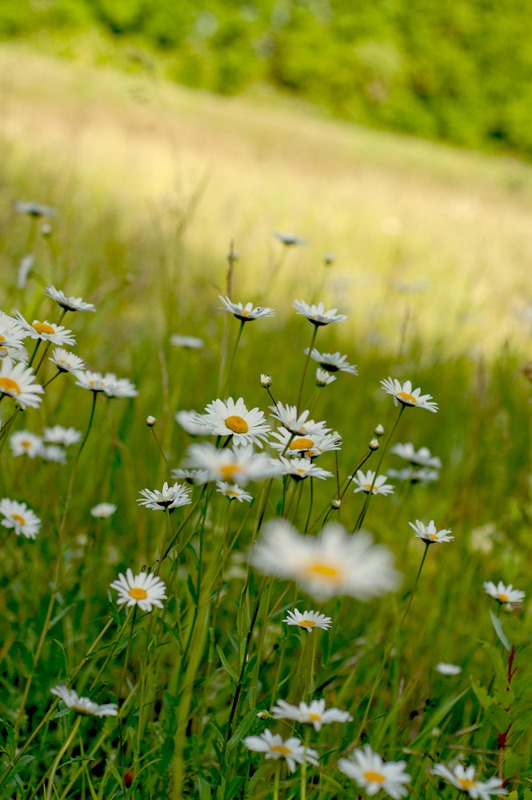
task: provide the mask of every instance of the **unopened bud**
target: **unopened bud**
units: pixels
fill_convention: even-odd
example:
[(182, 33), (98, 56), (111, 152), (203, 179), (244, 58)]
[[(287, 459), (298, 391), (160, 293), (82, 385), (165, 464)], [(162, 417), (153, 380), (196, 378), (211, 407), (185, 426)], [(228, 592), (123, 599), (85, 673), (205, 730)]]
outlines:
[(261, 719), (268, 719), (270, 716), (269, 712), (267, 710), (264, 710), (257, 712), (257, 717)]
[(380, 424), (378, 425), (377, 425), (374, 431), (374, 433), (377, 437), (381, 437), (384, 433), (384, 427)]
[(49, 236), (51, 235), (53, 230), (51, 225), (47, 223), (46, 223), (41, 226), (41, 235), (44, 236)]
[(265, 388), (269, 388), (272, 384), (272, 379), (270, 375), (268, 374), (261, 374), (260, 377), (260, 381), (261, 385)]
[(334, 509), (338, 510), (341, 506), (341, 499), (337, 498), (331, 500), (331, 507)]
[(373, 451), (377, 450), (380, 447), (379, 442), (377, 438), (372, 438), (372, 439), (369, 444), (369, 449)]
[(150, 415), (146, 419), (146, 424), (148, 427), (152, 427), (156, 424), (156, 420), (157, 421), (155, 417)]

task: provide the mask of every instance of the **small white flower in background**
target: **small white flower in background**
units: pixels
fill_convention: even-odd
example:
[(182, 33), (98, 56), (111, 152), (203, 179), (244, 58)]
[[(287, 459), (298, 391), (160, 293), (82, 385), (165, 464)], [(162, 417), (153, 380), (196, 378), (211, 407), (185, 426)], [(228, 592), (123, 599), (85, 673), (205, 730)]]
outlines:
[(17, 277), (17, 289), (24, 289), (27, 284), (28, 278), (35, 262), (35, 256), (31, 253), (22, 257), (19, 263), (19, 267)]
[(147, 426), (148, 427), (152, 428), (156, 425), (157, 419), (152, 415), (148, 415), (146, 418), (145, 422)]
[(312, 462), (310, 458), (304, 457), (293, 457), (289, 459), (281, 456), (279, 459), (280, 468), (278, 474), (281, 475), (288, 475), (297, 481), (302, 480), (308, 477), (311, 477), (323, 480), (332, 477), (332, 473), (317, 466)]
[(19, 213), (23, 213), (35, 218), (56, 216), (58, 212), (53, 207), (47, 206), (31, 201), (15, 201), (12, 208)]
[(374, 545), (370, 534), (365, 531), (359, 531), (356, 536), (350, 535), (342, 525), (330, 522), (318, 536), (305, 536), (298, 533), (288, 521), (279, 519), (268, 522), (264, 527), (259, 540), (252, 549), (251, 562), (260, 572), (296, 581), (304, 591), (318, 599), (325, 599), (340, 595), (349, 595), (363, 601), (386, 593), (398, 587), (400, 575), (395, 571), (392, 552), (384, 545)]
[(278, 734), (272, 734), (270, 730), (266, 729), (263, 733), (258, 736), (250, 736), (243, 739), (242, 742), (248, 749), (255, 751), (264, 753), (266, 759), (274, 759), (285, 758), (289, 769), (293, 773), (296, 768), (296, 763), (318, 765), (318, 753), (311, 748), (305, 747), (301, 741), (294, 737), (285, 740)]
[(410, 467), (406, 467), (400, 470), (396, 470), (391, 468), (387, 470), (387, 476), (390, 478), (414, 484), (420, 484), (425, 487), (428, 483), (438, 481), (440, 476), (439, 471), (435, 469), (424, 468), (416, 469)]
[(310, 412), (306, 410), (299, 414), (296, 406), (285, 405), (277, 401), (275, 406), (270, 406), (271, 415), (281, 423), (281, 425), (294, 435), (311, 435), (315, 434), (324, 435), (331, 432), (331, 429), (326, 427), (326, 423), (322, 421), (317, 422), (308, 418)]
[(178, 480), (183, 480), (192, 485), (198, 485), (207, 483), (211, 479), (207, 470), (183, 468), (172, 469), (172, 477)]
[(253, 303), (249, 302), (244, 305), (241, 303), (233, 303), (228, 297), (218, 296), (224, 305), (220, 308), (232, 314), (238, 319), (243, 322), (252, 321), (263, 317), (275, 315), (275, 310), (267, 307), (254, 307)]
[(512, 584), (505, 586), (501, 580), (496, 586), (493, 582), (483, 582), (483, 588), (489, 595), (500, 603), (521, 603), (525, 596), (525, 592), (520, 590), (514, 589)]
[(172, 334), (170, 337), (170, 342), (173, 346), (180, 347), (187, 349), (202, 349), (204, 346), (204, 340), (198, 337), (176, 334)]
[(118, 605), (125, 604), (129, 607), (137, 604), (142, 611), (151, 612), (154, 606), (160, 608), (164, 607), (162, 602), (166, 597), (165, 585), (163, 581), (151, 573), (142, 572), (134, 576), (132, 570), (128, 568), (125, 577), (121, 572), (118, 579), (110, 584), (110, 588), (116, 589), (119, 594), (117, 601)]
[(118, 507), (114, 504), (106, 502), (103, 502), (93, 507), (90, 512), (94, 518), (108, 518), (114, 514)]
[(349, 317), (337, 313), (338, 309), (325, 310), (323, 302), (318, 303), (318, 305), (312, 304), (310, 305), (303, 301), (294, 299), (293, 306), (298, 314), (306, 316), (309, 321), (316, 326), (324, 326), (328, 324), (346, 321)]
[(471, 798), (483, 800), (489, 800), (489, 795), (505, 795), (509, 792), (503, 788), (502, 783), (498, 778), (493, 777), (484, 782), (475, 779), (475, 766), (464, 767), (461, 763), (448, 766), (440, 763), (435, 765), (432, 770), (432, 774), (442, 778), (463, 792), (467, 793)]
[(128, 379), (120, 379), (113, 373), (107, 373), (104, 375), (98, 372), (87, 371), (77, 375), (78, 379), (75, 384), (80, 387), (93, 392), (99, 392), (103, 393), (108, 397), (134, 397), (138, 395), (136, 388)]
[(44, 394), (44, 389), (40, 384), (34, 383), (35, 377), (33, 369), (20, 362), (15, 363), (11, 358), (7, 357), (1, 360), (0, 367), (0, 394), (12, 397), (22, 409), (29, 407), (38, 407), (42, 400), (41, 394)]
[(48, 359), (58, 367), (59, 371), (64, 372), (69, 372), (73, 374), (77, 377), (84, 371), (85, 367), (83, 359), (73, 353), (58, 347), (53, 350), (53, 355)]
[(40, 456), (43, 445), (42, 438), (31, 432), (23, 430), (24, 431), (19, 431), (11, 435), (9, 442), (13, 456), (27, 455), (30, 458), (34, 458)]
[(251, 445), (236, 447), (231, 449), (227, 448), (217, 449), (212, 443), (192, 444), (188, 450), (187, 466), (200, 471), (201, 477), (200, 483), (206, 482), (202, 479), (207, 472), (208, 480), (233, 482), (243, 486), (252, 481), (259, 481), (277, 474), (271, 458), (264, 453), (256, 453)]
[(341, 759), (338, 764), (339, 770), (352, 779), (371, 796), (383, 791), (395, 800), (409, 794), (404, 785), (409, 783), (410, 777), (405, 771), (406, 761), (392, 762), (385, 762), (379, 754), (373, 752), (372, 748), (367, 744), (361, 749), (356, 749), (349, 759)]
[(224, 436), (232, 436), (233, 445), (240, 445), (255, 444), (262, 448), (262, 440), (266, 440), (271, 429), (266, 422), (264, 413), (256, 407), (248, 410), (241, 396), (236, 401), (230, 398), (226, 401), (217, 399), (206, 406), (204, 418), (212, 434)]
[(293, 233), (280, 232), (276, 231), (271, 234), (280, 241), (280, 242), (286, 246), (302, 246), (307, 245), (307, 241), (304, 239)]
[(376, 476), (374, 471), (368, 470), (365, 474), (362, 470), (358, 470), (355, 477), (351, 480), (358, 486), (354, 491), (354, 493), (361, 492), (376, 494), (387, 495), (394, 493), (394, 486), (386, 483), (387, 477), (386, 475), (382, 475)]
[(221, 481), (216, 482), (218, 492), (229, 498), (229, 500), (236, 500), (240, 502), (251, 502), (253, 499), (252, 495), (240, 488), (238, 485)]
[[(346, 355), (341, 355), (340, 352), (330, 353), (320, 353), (315, 347), (310, 352), (311, 358), (319, 364), (322, 369), (328, 372), (334, 373), (339, 371), (349, 373), (354, 375), (358, 375), (357, 367), (348, 363)], [(309, 348), (306, 348), (304, 352), (307, 354), (309, 353)]]
[(86, 302), (80, 297), (68, 296), (61, 290), (56, 289), (53, 285), (51, 285), (45, 288), (44, 293), (46, 295), (55, 301), (61, 307), (66, 310), (75, 312), (76, 311), (95, 312), (96, 310), (94, 305)]
[(325, 709), (325, 699), (313, 700), (309, 705), (305, 702), (300, 702), (298, 706), (292, 705), (283, 700), (278, 700), (272, 709), (272, 715), (274, 719), (290, 719), (302, 723), (309, 723), (313, 725), (315, 730), (319, 731), (323, 725), (335, 722), (345, 723), (354, 719), (348, 712), (333, 708)]
[(211, 435), (211, 426), (206, 421), (203, 415), (194, 410), (181, 410), (175, 413), (175, 421), (188, 433), (192, 435)]
[(36, 340), (39, 339), (44, 341), (48, 341), (59, 346), (68, 345), (74, 345), (76, 341), (75, 337), (70, 330), (63, 326), (45, 321), (34, 320), (30, 325), (19, 312), (16, 312), (16, 319), (29, 337)]
[(151, 510), (171, 510), (191, 503), (189, 487), (176, 483), (172, 486), (165, 482), (161, 491), (155, 490), (144, 489), (140, 491), (142, 498), (136, 501), (140, 504)]
[(462, 667), (452, 664), (444, 662), (440, 662), (435, 666), (435, 670), (439, 672), (440, 674), (448, 676), (453, 676), (462, 673)]
[(291, 626), (297, 626), (306, 630), (310, 633), (316, 628), (327, 630), (332, 626), (332, 618), (326, 616), (316, 611), (309, 610), (305, 610), (301, 613), (296, 607), (293, 611), (287, 611), (287, 617), (282, 621)]
[(77, 430), (73, 427), (65, 428), (59, 425), (53, 427), (44, 429), (43, 434), (44, 441), (54, 444), (62, 445), (66, 447), (80, 442), (82, 437), (82, 432)]
[(27, 538), (31, 539), (35, 539), (40, 529), (41, 521), (31, 509), (25, 504), (5, 498), (0, 501), (0, 513), (2, 516), (1, 524), (8, 529), (13, 529), (17, 536), (22, 535)]
[(43, 447), (39, 455), (43, 460), (53, 462), (65, 464), (66, 462), (66, 453), (61, 447), (57, 445), (52, 444)]
[(109, 373), (104, 377), (102, 373), (87, 370), (76, 375), (77, 377), (76, 385), (93, 392), (104, 392), (106, 384), (109, 382), (106, 380), (107, 376), (117, 377)]
[(328, 373), (329, 372), (317, 367), (315, 375), (315, 380), (317, 388), (322, 388), (326, 386), (331, 384), (337, 380), (336, 376)]
[(381, 381), (381, 387), (389, 394), (393, 396), (395, 405), (400, 404), (404, 406), (424, 408), (434, 413), (438, 411), (438, 404), (432, 401), (432, 396), (428, 394), (421, 395), (421, 388), (412, 389), (412, 382), (408, 380), (402, 384), (395, 378), (390, 377)]
[(103, 704), (98, 704), (85, 697), (81, 697), (74, 691), (62, 685), (58, 685), (51, 689), (51, 693), (60, 698), (65, 704), (69, 708), (83, 714), (99, 717), (110, 716), (117, 716), (118, 712), (118, 708), (115, 703)]
[(407, 461), (415, 466), (430, 467), (437, 469), (441, 469), (441, 462), (440, 458), (432, 456), (428, 447), (421, 447), (417, 452), (412, 443), (408, 442), (403, 444), (399, 443), (393, 446), (390, 451), (392, 453)]
[(415, 537), (420, 538), (426, 543), (429, 544), (453, 541), (455, 536), (450, 536), (451, 532), (451, 529), (442, 529), (438, 531), (433, 520), (431, 520), (427, 525), (417, 519), (415, 523), (409, 522), (410, 527), (414, 530)]

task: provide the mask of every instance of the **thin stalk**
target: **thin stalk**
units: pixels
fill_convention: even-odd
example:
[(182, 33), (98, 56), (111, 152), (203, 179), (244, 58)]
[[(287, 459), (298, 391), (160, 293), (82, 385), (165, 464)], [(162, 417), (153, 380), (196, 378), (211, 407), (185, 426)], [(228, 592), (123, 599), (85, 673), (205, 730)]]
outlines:
[(296, 405), (299, 414), (302, 394), (304, 386), (305, 377), (307, 372), (312, 350), (316, 339), (318, 329), (318, 325), (313, 325), (313, 330), (309, 349), (305, 363), (301, 379), (297, 400)]
[(52, 765), (47, 790), (45, 796), (45, 800), (51, 800), (54, 788), (54, 779), (60, 764), (61, 760), (70, 747), (79, 729), (81, 721), (81, 716), (78, 716), (67, 739), (58, 753)]
[(222, 396), (225, 396), (230, 380), (238, 348), (245, 324), (245, 320), (241, 320), (239, 329), (236, 338), (231, 358), (227, 375), (226, 379), (222, 393)]

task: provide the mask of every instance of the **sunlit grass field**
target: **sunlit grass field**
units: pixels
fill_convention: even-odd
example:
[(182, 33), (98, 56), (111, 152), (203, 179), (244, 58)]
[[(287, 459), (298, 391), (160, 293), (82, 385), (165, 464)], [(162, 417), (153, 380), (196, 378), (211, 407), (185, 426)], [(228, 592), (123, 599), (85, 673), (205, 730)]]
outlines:
[[(264, 97), (224, 100), (169, 87), (151, 77), (90, 70), (6, 46), (0, 53), (1, 116), (0, 219), (1, 311), (51, 325), (59, 322), (63, 309), (42, 291), (50, 285), (96, 305), (96, 312), (68, 311), (60, 323), (76, 335), (75, 351), (89, 371), (112, 372), (136, 385), (137, 397), (115, 397), (83, 387), (49, 361), (56, 344), (24, 339), (36, 383), (47, 386), (38, 407), (19, 411), (11, 383), (0, 382), (2, 498), (27, 504), (42, 522), (34, 539), (4, 525), (1, 577), (2, 798), (326, 798), (380, 796), (442, 798), (509, 793), (512, 798), (529, 797), (530, 703), (526, 624), (530, 545), (530, 368), (526, 364), (530, 317), (532, 171), (528, 166), (334, 124), (307, 108), (293, 110)], [(208, 403), (242, 397), (247, 411), (257, 406), (274, 432), (281, 425), (268, 410), (275, 402), (293, 405), (339, 435), (342, 445), (311, 460), (330, 477), (273, 476), (241, 483), (251, 500), (223, 497), (213, 481), (176, 479), (171, 472), (194, 460), (194, 446), (209, 441), (219, 454), (241, 452), (227, 432), (191, 436), (174, 418), (179, 409), (204, 413)], [(395, 491), (387, 496), (354, 491), (348, 480), (363, 462), (362, 471), (413, 469), (393, 448), (409, 442), (442, 461), (432, 480), (388, 478)], [(25, 430), (38, 436), (54, 425), (75, 428), (81, 435), (65, 452), (65, 463), (14, 453), (13, 436)], [(166, 585), (160, 608), (124, 607), (113, 583), (128, 570), (153, 573)], [(357, 553), (360, 575), (342, 583), (339, 576), (348, 549), (365, 540), (360, 528), (368, 531), (402, 577), (384, 577)], [(272, 717), (280, 699), (296, 706), (319, 699), (349, 717), (322, 726)], [(266, 566), (255, 549), (282, 518), (303, 536)], [(359, 373), (329, 372), (335, 382), (316, 387), (316, 363), (304, 353), (312, 345), (322, 354), (343, 353)], [(311, 564), (291, 564), (293, 554), (322, 540), (331, 522), (344, 526), (346, 542)], [(439, 411), (395, 403), (380, 383), (389, 376), (431, 395)], [(65, 685), (97, 704), (116, 703), (116, 716), (73, 711), (50, 690)], [(161, 491), (166, 480), (188, 501), (171, 511), (140, 506), (142, 489)], [(223, 308), (218, 295), (275, 309), (276, 315), (242, 322)], [(293, 300), (324, 304), (348, 319), (318, 327), (293, 308)], [(295, 608), (329, 616), (330, 628), (309, 630), (284, 622)], [(409, 524), (433, 521), (455, 539), (426, 545)], [(491, 580), (527, 593), (523, 601), (497, 602), (482, 586)], [(363, 755), (366, 744), (388, 762), (365, 763), (355, 779), (337, 765)], [(453, 784), (432, 770), (458, 763), (477, 770)], [(51, 217), (14, 210), (17, 200), (44, 203), (58, 212)], [(254, 449), (281, 463), (273, 435)], [(404, 759), (406, 779), (391, 780), (386, 766)], [(110, 517), (94, 517), (90, 510), (104, 501), (117, 507)], [(201, 348), (172, 343), (173, 334), (202, 338)], [(306, 243), (285, 244), (273, 231), (301, 237)], [(360, 588), (364, 571), (371, 577), (372, 598)], [(452, 676), (435, 669), (441, 662), (461, 668)], [(285, 434), (285, 455), (302, 432)], [(34, 258), (25, 281), (21, 261), (30, 254)], [(267, 729), (283, 741), (256, 740)]]

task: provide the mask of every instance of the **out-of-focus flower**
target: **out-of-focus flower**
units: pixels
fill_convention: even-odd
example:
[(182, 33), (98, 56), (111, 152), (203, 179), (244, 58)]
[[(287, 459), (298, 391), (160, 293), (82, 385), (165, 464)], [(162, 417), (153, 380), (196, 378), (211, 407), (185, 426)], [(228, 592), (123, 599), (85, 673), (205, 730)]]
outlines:
[(448, 766), (440, 763), (435, 765), (432, 770), (432, 774), (444, 779), (458, 789), (476, 800), (489, 800), (489, 795), (505, 795), (509, 792), (502, 785), (502, 781), (495, 777), (493, 777), (484, 782), (478, 781), (475, 777), (475, 766), (464, 767), (461, 763)]
[(45, 288), (44, 293), (46, 295), (55, 301), (61, 307), (66, 310), (74, 312), (78, 311), (95, 312), (96, 310), (94, 305), (86, 302), (80, 297), (68, 296), (61, 290), (56, 289), (53, 285), (51, 285)]
[(385, 762), (380, 755), (374, 752), (367, 743), (364, 748), (355, 750), (351, 758), (347, 759), (341, 759), (338, 764), (338, 768), (346, 775), (352, 779), (371, 796), (383, 791), (395, 800), (408, 794), (405, 786), (410, 780), (410, 776), (405, 773), (406, 761), (392, 762)]
[(305, 702), (300, 702), (298, 706), (292, 705), (283, 700), (278, 700), (272, 709), (272, 715), (274, 719), (290, 719), (302, 723), (308, 723), (312, 724), (315, 730), (319, 731), (323, 725), (335, 722), (345, 723), (353, 719), (349, 713), (335, 708), (326, 709), (324, 699), (314, 700), (309, 704)]
[[(320, 353), (315, 347), (310, 352), (311, 358), (319, 364), (321, 368), (331, 373), (335, 373), (339, 371), (349, 373), (354, 375), (358, 375), (357, 367), (348, 363), (346, 355), (341, 355), (340, 352), (330, 353)], [(306, 348), (305, 353), (309, 354), (309, 348)]]
[(60, 425), (57, 425), (53, 427), (44, 429), (43, 434), (44, 441), (50, 443), (65, 446), (69, 446), (80, 442), (83, 434), (79, 431), (72, 427), (66, 428)]
[(112, 703), (108, 704), (98, 704), (85, 697), (81, 697), (74, 691), (62, 685), (58, 685), (51, 689), (51, 693), (60, 698), (65, 704), (69, 708), (83, 714), (99, 717), (108, 716), (117, 716), (118, 712), (118, 708), (116, 704)]
[(263, 733), (258, 736), (250, 736), (243, 739), (242, 742), (248, 749), (255, 751), (264, 753), (266, 759), (274, 759), (285, 758), (287, 762), (290, 772), (294, 772), (296, 767), (296, 763), (302, 764), (304, 762), (309, 764), (318, 765), (318, 755), (316, 751), (311, 748), (305, 747), (301, 741), (294, 737), (285, 740), (278, 734), (272, 734), (270, 730), (266, 729)]
[(202, 349), (204, 346), (204, 340), (198, 337), (176, 334), (172, 334), (170, 337), (170, 342), (173, 346), (180, 347), (187, 349)]
[(98, 518), (108, 518), (114, 514), (118, 507), (114, 504), (106, 502), (103, 502), (93, 507), (90, 512), (93, 517)]
[(13, 456), (27, 455), (28, 457), (33, 459), (40, 455), (43, 446), (43, 442), (41, 437), (29, 431), (22, 430), (11, 435), (9, 442)]
[(3, 518), (0, 524), (9, 529), (13, 529), (17, 536), (22, 535), (27, 538), (31, 539), (35, 539), (40, 529), (41, 521), (37, 516), (26, 504), (15, 501), (8, 498), (5, 498), (0, 501), (0, 514)]
[(338, 309), (325, 310), (323, 301), (317, 304), (310, 305), (303, 301), (299, 300), (294, 300), (293, 306), (298, 314), (305, 316), (310, 322), (316, 326), (324, 326), (332, 323), (336, 323), (346, 321), (349, 317), (337, 313)]

